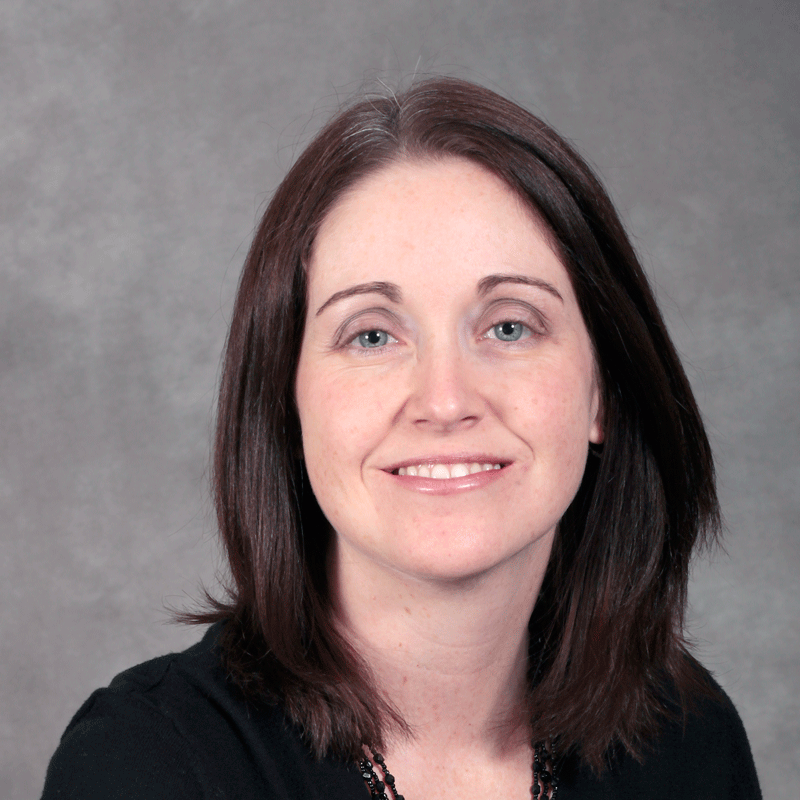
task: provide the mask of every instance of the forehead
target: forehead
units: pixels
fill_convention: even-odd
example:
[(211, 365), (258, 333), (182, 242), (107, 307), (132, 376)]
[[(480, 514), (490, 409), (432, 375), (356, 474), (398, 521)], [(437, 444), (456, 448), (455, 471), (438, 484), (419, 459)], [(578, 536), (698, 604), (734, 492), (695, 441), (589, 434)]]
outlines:
[(320, 227), (320, 233), (341, 219), (356, 213), (369, 215), (370, 209), (377, 217), (381, 209), (374, 204), (376, 200), (382, 201), (381, 206), (396, 203), (404, 204), (411, 200), (424, 201), (435, 193), (437, 200), (449, 200), (450, 207), (460, 207), (468, 197), (482, 200), (488, 205), (493, 204), (499, 213), (507, 212), (512, 206), (518, 214), (526, 216), (532, 224), (546, 233), (545, 226), (531, 207), (520, 198), (518, 194), (499, 177), (486, 168), (471, 160), (452, 156), (394, 161), (360, 179), (347, 189), (327, 213)]
[(474, 254), (476, 261), (490, 253), (516, 262), (553, 260), (561, 264), (552, 234), (531, 207), (500, 178), (485, 168), (467, 159), (448, 157), (443, 159), (407, 160), (392, 163), (358, 181), (335, 203), (321, 223), (310, 254), (309, 265), (312, 282), (338, 278), (360, 277), (365, 267), (377, 272), (391, 270), (401, 264), (408, 266), (419, 259), (426, 259), (431, 269), (437, 264), (443, 267), (450, 256), (464, 259), (464, 269)]

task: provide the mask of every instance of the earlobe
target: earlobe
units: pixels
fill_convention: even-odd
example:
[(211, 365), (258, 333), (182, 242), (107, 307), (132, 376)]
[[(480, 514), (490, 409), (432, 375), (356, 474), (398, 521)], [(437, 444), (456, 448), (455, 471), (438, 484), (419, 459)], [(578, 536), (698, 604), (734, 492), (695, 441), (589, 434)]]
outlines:
[(599, 389), (595, 387), (592, 404), (594, 412), (594, 417), (590, 428), (589, 437), (589, 443), (597, 445), (603, 444), (604, 439), (604, 420), (603, 407), (600, 395)]

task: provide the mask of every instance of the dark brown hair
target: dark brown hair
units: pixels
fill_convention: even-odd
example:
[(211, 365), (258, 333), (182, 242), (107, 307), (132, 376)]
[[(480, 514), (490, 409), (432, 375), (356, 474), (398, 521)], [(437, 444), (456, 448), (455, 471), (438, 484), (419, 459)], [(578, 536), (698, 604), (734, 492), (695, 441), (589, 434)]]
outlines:
[(193, 621), (226, 621), (222, 642), (229, 674), (249, 696), (282, 702), (290, 719), (301, 727), (315, 752), (356, 758), (363, 741), (379, 748), (386, 726), (403, 722), (374, 688), (368, 670), (339, 634), (328, 603), (324, 564), (330, 529), (310, 489), (303, 463), (293, 388), (306, 311), (306, 262), (320, 223), (342, 194), (367, 175), (397, 160), (465, 158), (501, 178), (547, 226), (574, 286), (593, 345), (603, 392), (605, 443), (590, 455), (581, 487), (560, 524), (547, 574), (531, 623), (530, 717), (535, 738), (553, 736), (598, 770), (613, 745), (638, 755), (657, 730), (669, 696), (686, 697), (697, 684), (695, 663), (687, 656), (683, 627), (690, 556), (697, 541), (712, 541), (720, 528), (711, 451), (690, 386), (633, 249), (606, 192), (581, 157), (544, 122), (492, 91), (460, 80), (441, 78), (417, 83), (399, 95), (363, 99), (342, 110), (312, 141), (278, 188), (258, 228), (243, 269), (229, 334), (220, 389), (213, 468), (214, 493), (220, 531), (231, 569), (227, 596)]

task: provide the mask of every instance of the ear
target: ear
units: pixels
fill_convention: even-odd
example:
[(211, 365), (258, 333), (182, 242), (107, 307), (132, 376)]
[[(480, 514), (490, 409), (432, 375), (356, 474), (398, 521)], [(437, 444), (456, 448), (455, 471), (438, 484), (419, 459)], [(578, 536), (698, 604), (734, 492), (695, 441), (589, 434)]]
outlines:
[(604, 441), (604, 412), (600, 388), (595, 379), (595, 384), (593, 390), (591, 406), (591, 413), (593, 417), (589, 433), (589, 439), (590, 443), (598, 445)]

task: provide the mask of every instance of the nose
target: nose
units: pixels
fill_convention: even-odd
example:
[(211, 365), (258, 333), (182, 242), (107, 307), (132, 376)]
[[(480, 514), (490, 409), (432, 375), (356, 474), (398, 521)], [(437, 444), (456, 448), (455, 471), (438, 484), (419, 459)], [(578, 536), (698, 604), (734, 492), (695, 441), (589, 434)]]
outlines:
[(413, 423), (434, 430), (447, 431), (476, 424), (483, 414), (484, 406), (475, 372), (467, 357), (455, 346), (442, 343), (442, 346), (429, 345), (419, 356), (413, 370), (412, 384), (405, 410)]

